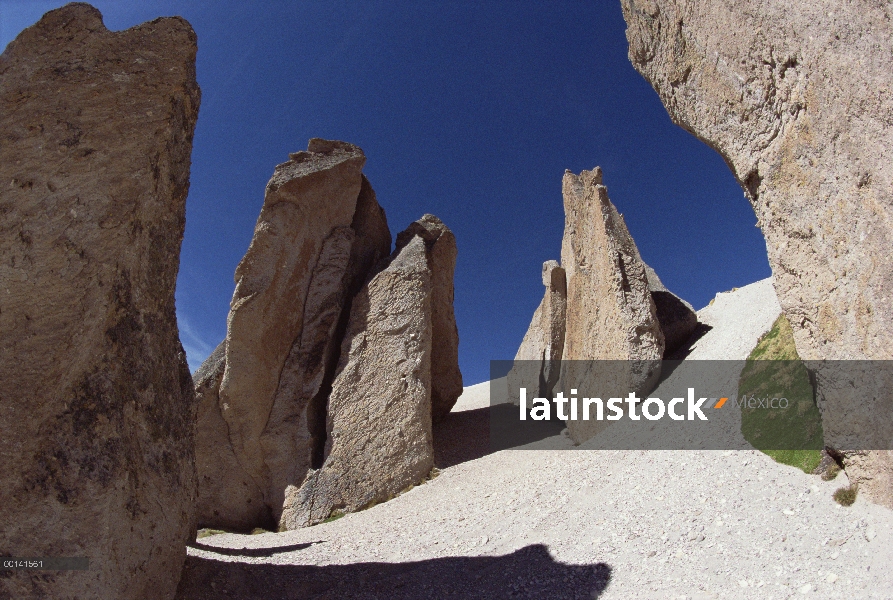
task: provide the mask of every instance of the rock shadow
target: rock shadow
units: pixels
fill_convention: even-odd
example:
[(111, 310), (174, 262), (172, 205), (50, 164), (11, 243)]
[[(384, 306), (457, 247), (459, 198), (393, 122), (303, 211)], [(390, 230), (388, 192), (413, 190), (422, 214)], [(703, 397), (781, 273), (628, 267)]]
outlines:
[(491, 408), (489, 406), (476, 409), (449, 413), (443, 420), (433, 426), (434, 460), (436, 468), (443, 469), (482, 457), (493, 452), (490, 443), (490, 416)]
[(504, 556), (448, 557), (402, 563), (359, 563), (343, 565), (307, 565), (231, 562), (188, 555), (176, 596), (177, 600), (207, 600), (223, 598), (237, 598), (245, 600), (364, 599), (412, 600), (428, 598), (469, 599), (541, 599), (589, 600), (600, 597), (611, 580), (612, 568), (606, 564), (571, 565), (555, 561), (544, 545), (537, 544), (525, 547)]
[(218, 547), (208, 545), (198, 542), (193, 542), (190, 547), (227, 556), (256, 557), (269, 557), (278, 554), (296, 551), (306, 549), (319, 542), (312, 542), (296, 544), (286, 546), (259, 548), (243, 548), (239, 549)]
[[(704, 323), (699, 322), (687, 341), (671, 353), (664, 357), (664, 361), (682, 361), (694, 350), (698, 341), (707, 333), (713, 329), (713, 327)], [(662, 374), (661, 380), (664, 380), (670, 374)]]

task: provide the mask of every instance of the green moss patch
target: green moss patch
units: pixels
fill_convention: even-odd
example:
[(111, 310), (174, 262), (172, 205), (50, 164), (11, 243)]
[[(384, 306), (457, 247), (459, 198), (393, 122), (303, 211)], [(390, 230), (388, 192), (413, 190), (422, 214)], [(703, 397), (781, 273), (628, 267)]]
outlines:
[[(770, 330), (760, 340), (748, 358), (739, 381), (738, 398), (741, 403), (742, 420), (741, 431), (748, 442), (780, 463), (790, 465), (810, 473), (820, 465), (823, 434), (820, 413), (815, 403), (814, 390), (807, 370), (800, 360), (795, 347), (792, 330), (785, 316), (781, 314)], [(757, 401), (749, 404), (746, 398), (769, 399), (777, 398), (783, 394), (785, 409), (768, 408)]]

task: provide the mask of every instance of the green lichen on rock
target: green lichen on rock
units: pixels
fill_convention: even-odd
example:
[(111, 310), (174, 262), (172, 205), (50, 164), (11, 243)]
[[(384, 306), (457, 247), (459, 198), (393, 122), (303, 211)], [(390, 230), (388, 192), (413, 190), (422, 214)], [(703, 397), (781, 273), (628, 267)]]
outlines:
[[(813, 386), (808, 372), (798, 356), (791, 327), (785, 316), (781, 314), (770, 329), (760, 340), (748, 358), (739, 381), (739, 398), (742, 414), (741, 431), (747, 441), (780, 463), (791, 465), (810, 473), (820, 464), (823, 441), (821, 416), (815, 402)], [(782, 397), (786, 400), (784, 409), (780, 407)]]

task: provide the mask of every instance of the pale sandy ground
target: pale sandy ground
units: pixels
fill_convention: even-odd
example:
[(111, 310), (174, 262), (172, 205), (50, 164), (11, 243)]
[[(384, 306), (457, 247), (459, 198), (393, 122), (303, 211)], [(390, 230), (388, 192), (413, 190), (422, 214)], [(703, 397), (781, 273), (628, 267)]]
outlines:
[[(832, 491), (846, 483), (844, 474), (832, 483), (776, 463), (757, 451), (609, 451), (511, 450), (489, 454), (487, 442), (488, 382), (467, 388), (454, 413), (437, 431), (439, 477), (393, 500), (333, 522), (298, 531), (253, 536), (228, 534), (203, 538), (191, 549), (178, 598), (190, 598), (604, 598), (893, 598), (893, 511), (859, 500), (846, 509), (831, 500)], [(780, 312), (769, 280), (718, 296), (714, 304), (699, 312), (700, 320), (714, 327), (695, 343), (690, 358), (744, 358)]]

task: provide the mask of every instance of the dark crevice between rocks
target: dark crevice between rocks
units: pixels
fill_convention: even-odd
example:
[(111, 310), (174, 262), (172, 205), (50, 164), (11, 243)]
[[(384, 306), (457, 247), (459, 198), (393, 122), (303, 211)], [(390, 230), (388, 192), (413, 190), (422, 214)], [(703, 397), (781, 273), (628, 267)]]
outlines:
[[(310, 459), (311, 469), (317, 470), (322, 467), (326, 457), (325, 451), (328, 438), (328, 402), (341, 359), (342, 347), (349, 323), (354, 299), (366, 283), (389, 264), (391, 256), (381, 257), (376, 254), (376, 258), (367, 268), (352, 272), (358, 266), (350, 263), (344, 275), (343, 287), (344, 291), (341, 311), (333, 334), (328, 357), (325, 361), (324, 372), (319, 389), (307, 405), (307, 427), (311, 438)], [(358, 222), (360, 216), (362, 196), (365, 190), (361, 190), (351, 227), (356, 235), (353, 244), (358, 244), (363, 233)], [(368, 186), (368, 181), (364, 178), (364, 186)]]

